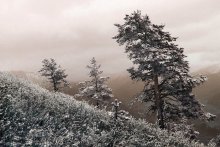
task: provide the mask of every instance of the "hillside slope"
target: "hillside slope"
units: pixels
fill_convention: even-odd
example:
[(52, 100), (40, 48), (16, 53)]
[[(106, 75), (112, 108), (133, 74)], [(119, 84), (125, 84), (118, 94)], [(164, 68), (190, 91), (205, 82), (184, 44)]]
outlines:
[(92, 146), (99, 146), (103, 147), (108, 146), (142, 146), (147, 147), (158, 146), (156, 147), (165, 146), (188, 146), (193, 147), (204, 146), (196, 142), (191, 142), (187, 139), (183, 137), (181, 132), (177, 132), (168, 134), (166, 131), (163, 131), (150, 124), (140, 120), (138, 121), (133, 119), (114, 122), (110, 115), (103, 110), (99, 110), (83, 102), (76, 101), (73, 97), (59, 93), (52, 93), (44, 89), (30, 83), (26, 81), (20, 80), (6, 73), (0, 73), (0, 127), (0, 146), (54, 146), (79, 146), (83, 147)]
[[(200, 133), (199, 138), (202, 142), (207, 142), (212, 138), (219, 134), (220, 134), (220, 73), (217, 73), (213, 74), (209, 73), (205, 75), (209, 78), (208, 79), (205, 83), (200, 86), (196, 87), (193, 92), (199, 100), (200, 102), (204, 104), (207, 111), (217, 115), (217, 117), (215, 121), (211, 122), (200, 121), (196, 121), (195, 123), (196, 131), (197, 129)], [(137, 118), (142, 117), (140, 118), (144, 118), (148, 121), (151, 122), (153, 118), (153, 115), (152, 117), (146, 114), (146, 107), (143, 103), (138, 103), (131, 107), (128, 107), (132, 100), (134, 100), (134, 96), (138, 94), (137, 93), (143, 89), (143, 84), (139, 82), (132, 81), (128, 75), (122, 75), (120, 76), (112, 77), (110, 82), (110, 86), (113, 90), (114, 95), (124, 103), (127, 104), (123, 107)]]

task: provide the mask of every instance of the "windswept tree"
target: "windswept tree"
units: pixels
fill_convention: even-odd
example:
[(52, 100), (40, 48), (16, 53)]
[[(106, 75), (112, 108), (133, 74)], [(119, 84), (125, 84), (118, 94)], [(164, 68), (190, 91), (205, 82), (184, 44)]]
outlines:
[(59, 64), (58, 66), (54, 59), (50, 58), (52, 59), (45, 59), (42, 61), (43, 65), (43, 66), (39, 72), (41, 73), (41, 75), (46, 77), (53, 86), (53, 88), (55, 92), (59, 90), (62, 86), (67, 86), (68, 84), (67, 79), (66, 81), (66, 77), (69, 75), (66, 74), (64, 68), (63, 70)]
[(80, 85), (79, 92), (80, 96), (94, 99), (96, 102), (96, 106), (99, 107), (100, 103), (103, 103), (104, 101), (113, 97), (112, 90), (112, 89), (107, 86), (106, 83), (109, 78), (110, 77), (103, 77), (100, 75), (104, 72), (100, 70), (101, 65), (97, 64), (97, 63), (94, 57), (93, 57), (91, 61), (91, 64), (86, 67), (90, 70), (89, 75), (89, 77), (92, 79), (88, 81), (85, 81), (78, 84)]
[(202, 108), (202, 104), (198, 101), (192, 93), (192, 89), (205, 81), (207, 77), (201, 76), (195, 78), (190, 75), (188, 62), (185, 60), (184, 49), (179, 47), (175, 42), (177, 38), (172, 37), (169, 32), (164, 31), (164, 25), (156, 25), (152, 23), (147, 15), (142, 16), (140, 11), (136, 11), (130, 15), (125, 16), (123, 24), (114, 24), (118, 29), (118, 34), (114, 37), (119, 45), (125, 45), (125, 51), (135, 66), (128, 69), (131, 78), (135, 80), (143, 81), (145, 84), (143, 91), (138, 98), (145, 102), (150, 104), (149, 111), (157, 112), (157, 119), (160, 127), (165, 129), (165, 122), (170, 120), (177, 121), (184, 116), (187, 118), (201, 118), (210, 119), (215, 116), (209, 113), (205, 113)]

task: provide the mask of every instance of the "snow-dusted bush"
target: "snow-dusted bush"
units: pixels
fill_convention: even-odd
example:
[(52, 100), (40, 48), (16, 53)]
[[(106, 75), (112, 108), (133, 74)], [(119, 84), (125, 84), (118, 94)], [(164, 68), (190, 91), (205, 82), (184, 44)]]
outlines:
[(181, 133), (175, 132), (170, 134), (166, 131), (160, 129), (142, 120), (136, 120), (132, 118), (126, 121), (120, 121), (114, 122), (113, 120), (106, 111), (97, 109), (84, 102), (76, 101), (73, 97), (60, 93), (52, 93), (44, 89), (25, 81), (20, 80), (6, 73), (0, 73), (0, 146), (49, 146), (53, 147), (60, 146), (79, 146), (83, 147), (92, 146), (98, 147), (113, 146), (131, 146), (150, 147), (155, 146), (159, 147), (165, 146), (198, 147), (203, 145), (185, 138)]
[(219, 147), (220, 145), (220, 135), (217, 136), (209, 141), (208, 146), (211, 147)]
[(178, 124), (172, 122), (166, 123), (166, 127), (169, 131), (177, 133), (177, 132), (183, 134), (181, 135), (187, 137), (185, 138), (190, 138), (190, 140), (195, 140), (199, 137), (198, 136), (200, 133), (194, 129), (194, 125), (190, 124), (187, 123), (187, 119), (183, 118), (183, 120), (182, 118)]

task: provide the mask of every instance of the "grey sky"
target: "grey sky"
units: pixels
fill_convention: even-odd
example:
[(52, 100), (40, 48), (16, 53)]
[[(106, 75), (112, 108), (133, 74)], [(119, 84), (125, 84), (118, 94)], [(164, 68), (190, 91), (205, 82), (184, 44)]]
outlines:
[(96, 57), (98, 61), (102, 63), (102, 67), (106, 74), (111, 74), (124, 72), (130, 65), (130, 61), (127, 58), (123, 48), (118, 46), (112, 38), (117, 30), (113, 24), (122, 22), (125, 15), (139, 9), (144, 14), (148, 14), (153, 23), (166, 25), (166, 30), (171, 32), (172, 35), (179, 37), (178, 42), (184, 48), (193, 71), (208, 67), (216, 67), (214, 69), (220, 69), (220, 45), (219, 41), (220, 35), (220, 0), (125, 0), (34, 0), (0, 0), (0, 64), (1, 70), (14, 70), (37, 71), (40, 67), (42, 58), (55, 58), (59, 64), (66, 68), (69, 74), (76, 78), (85, 77), (87, 73), (85, 67), (92, 57)]

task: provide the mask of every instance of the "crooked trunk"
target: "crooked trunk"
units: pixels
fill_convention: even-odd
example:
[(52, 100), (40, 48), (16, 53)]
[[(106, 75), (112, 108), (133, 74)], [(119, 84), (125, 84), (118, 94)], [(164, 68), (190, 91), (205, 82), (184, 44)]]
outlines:
[(163, 102), (160, 96), (158, 80), (158, 76), (156, 73), (154, 76), (154, 84), (155, 98), (155, 102), (157, 110), (157, 119), (159, 123), (160, 128), (163, 129), (165, 128), (164, 120), (163, 111)]

